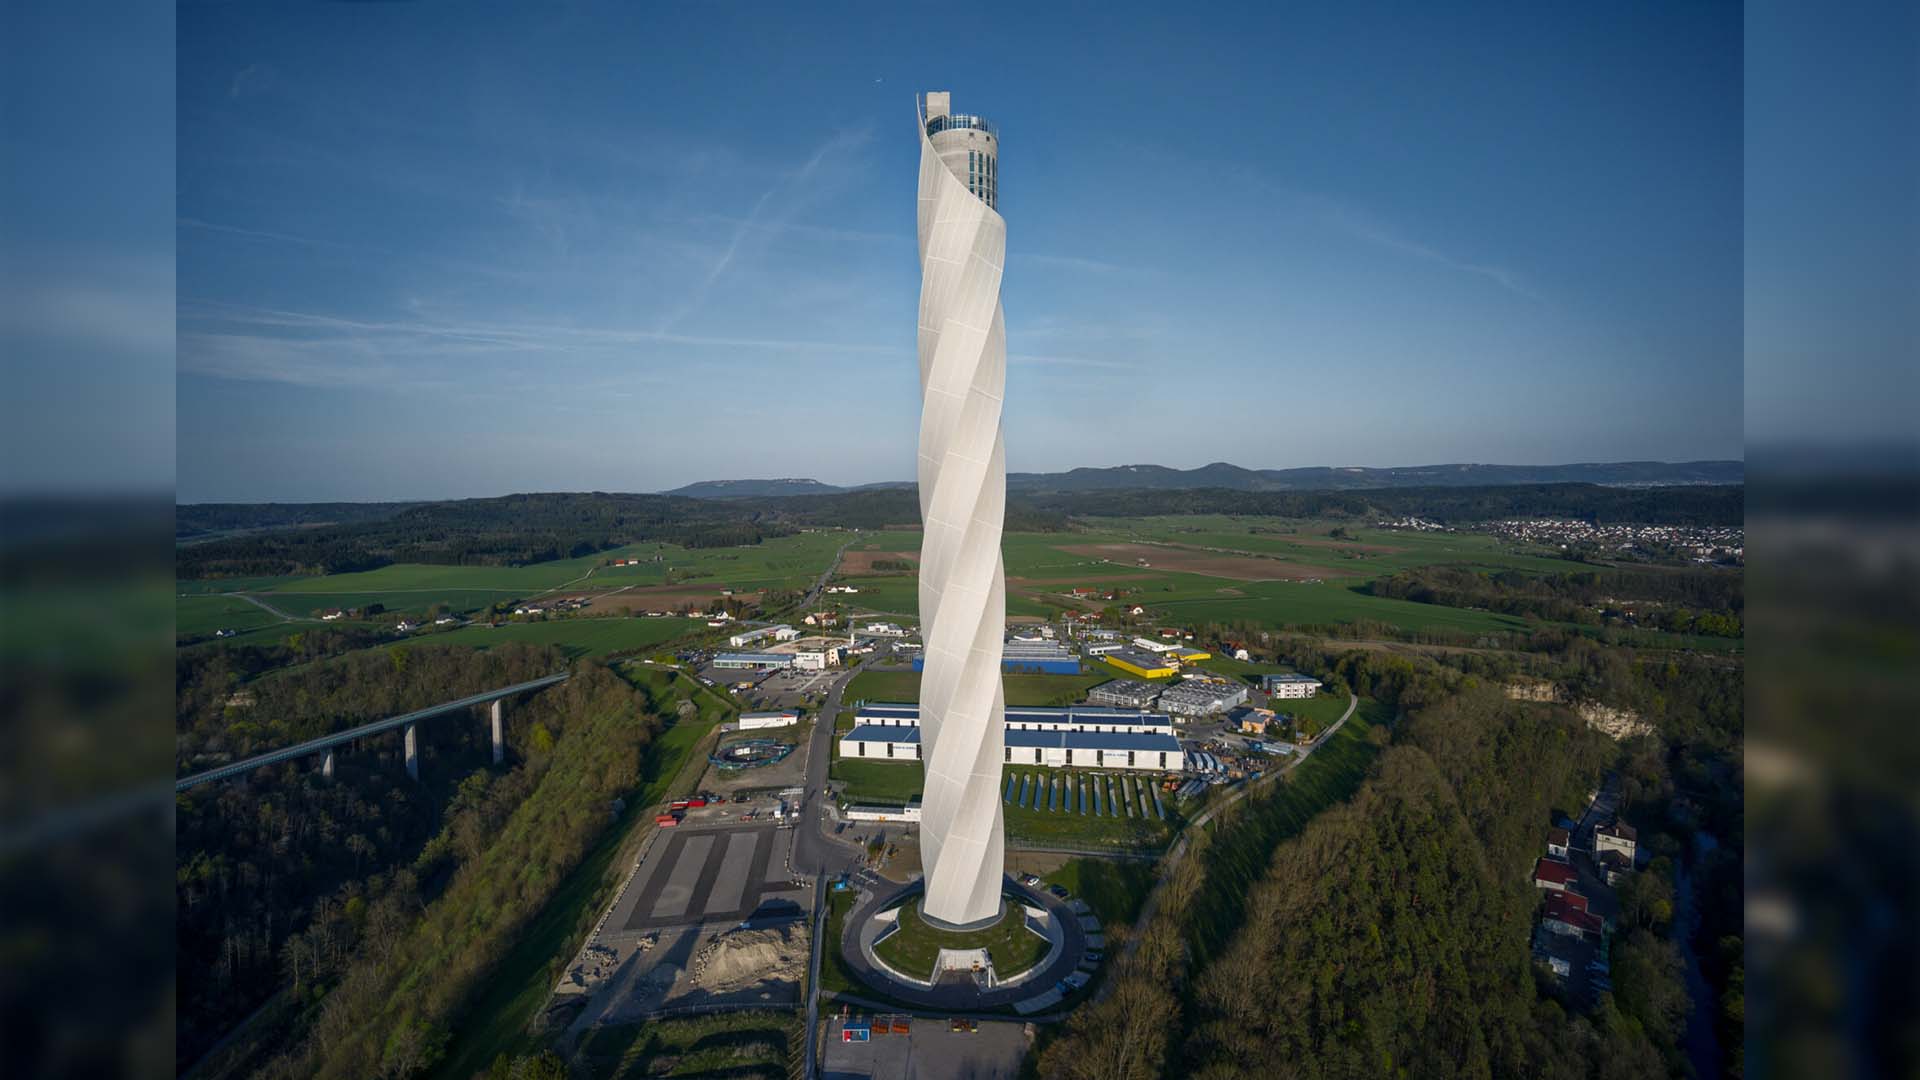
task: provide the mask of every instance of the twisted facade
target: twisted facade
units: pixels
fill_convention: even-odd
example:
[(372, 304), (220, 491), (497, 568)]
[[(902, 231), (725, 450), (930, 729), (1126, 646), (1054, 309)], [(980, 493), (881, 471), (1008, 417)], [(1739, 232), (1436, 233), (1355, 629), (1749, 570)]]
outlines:
[(1005, 223), (997, 211), (997, 135), (980, 118), (950, 113), (948, 93), (928, 93), (920, 124), (921, 158), (918, 192), (918, 237), (922, 276), (918, 340), (923, 409), (918, 452), (918, 487), (925, 532), (919, 568), (919, 609), (926, 647), (921, 692), (924, 783), (921, 847), (925, 878), (924, 917), (960, 928), (988, 923), (1000, 914), (1005, 843), (999, 787), (1004, 751), (1004, 702), (1001, 674), (1005, 603), (1001, 549), (1006, 479), (1000, 423), (1005, 380), (1004, 326), (999, 294), (1005, 250)]

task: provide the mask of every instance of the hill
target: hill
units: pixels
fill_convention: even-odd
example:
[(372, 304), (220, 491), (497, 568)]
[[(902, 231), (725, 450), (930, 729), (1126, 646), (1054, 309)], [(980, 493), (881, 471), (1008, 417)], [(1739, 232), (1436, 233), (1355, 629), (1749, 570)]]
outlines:
[[(1550, 465), (1497, 465), (1465, 463), (1381, 468), (1316, 466), (1281, 469), (1250, 469), (1221, 461), (1187, 470), (1151, 464), (1077, 468), (1065, 472), (1008, 474), (1008, 491), (1026, 493), (1213, 489), (1251, 491), (1377, 490), (1393, 488), (1472, 487), (1574, 483), (1618, 487), (1733, 485), (1744, 483), (1744, 464), (1739, 461), (1704, 461), (1673, 463), (1647, 461)], [(662, 494), (703, 499), (729, 499), (841, 494), (855, 491), (913, 486), (907, 481), (841, 487), (810, 479), (754, 479), (698, 482)]]

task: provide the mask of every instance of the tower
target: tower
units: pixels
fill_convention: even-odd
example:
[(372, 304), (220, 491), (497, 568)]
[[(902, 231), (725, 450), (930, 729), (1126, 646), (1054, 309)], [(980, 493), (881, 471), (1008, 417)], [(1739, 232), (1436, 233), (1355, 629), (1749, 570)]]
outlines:
[(925, 649), (921, 693), (922, 756), (925, 770), (921, 843), (925, 880), (922, 917), (950, 928), (987, 925), (1000, 916), (1005, 844), (999, 786), (1004, 753), (1004, 694), (1001, 680), (1005, 603), (1001, 548), (1006, 484), (1004, 447), (1000, 428), (1005, 379), (1005, 338), (1000, 296), (1006, 228), (997, 208), (997, 134), (979, 117), (952, 113), (947, 92), (929, 92), (919, 116), (921, 155), (918, 189), (918, 239), (922, 274), (918, 342), (923, 409), (918, 452), (918, 488), (924, 526), (919, 582), (919, 606)]

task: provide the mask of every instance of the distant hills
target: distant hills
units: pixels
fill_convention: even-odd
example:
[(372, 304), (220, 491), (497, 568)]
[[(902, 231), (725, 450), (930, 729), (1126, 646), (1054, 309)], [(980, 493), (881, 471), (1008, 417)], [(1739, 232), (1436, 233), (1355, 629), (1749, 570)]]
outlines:
[[(1410, 487), (1475, 487), (1524, 484), (1581, 483), (1620, 487), (1651, 487), (1742, 484), (1745, 465), (1739, 461), (1698, 461), (1677, 463), (1655, 462), (1584, 463), (1540, 466), (1457, 464), (1379, 468), (1353, 467), (1311, 467), (1255, 470), (1220, 462), (1186, 470), (1148, 464), (1076, 469), (1053, 473), (1009, 473), (1010, 492), (1041, 493), (1146, 490), (1221, 489), (1251, 491), (1370, 490)], [(753, 498), (846, 493), (870, 489), (912, 486), (909, 480), (840, 488), (811, 479), (781, 479), (706, 481), (687, 485), (662, 494), (707, 499)]]

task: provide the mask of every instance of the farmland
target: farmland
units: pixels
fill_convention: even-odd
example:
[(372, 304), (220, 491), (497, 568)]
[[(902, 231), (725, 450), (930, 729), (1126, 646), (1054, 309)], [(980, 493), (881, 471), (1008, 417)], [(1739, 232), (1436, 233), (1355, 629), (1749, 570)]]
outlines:
[[(176, 604), (177, 633), (182, 636), (211, 634), (216, 629), (250, 630), (270, 626), (276, 619), (233, 593), (252, 594), (297, 620), (308, 620), (329, 609), (365, 609), (377, 604), (391, 614), (419, 617), (442, 605), (456, 614), (473, 614), (495, 605), (562, 591), (609, 599), (627, 597), (642, 607), (672, 608), (682, 603), (715, 600), (723, 588), (745, 593), (768, 589), (804, 589), (826, 570), (848, 534), (830, 531), (797, 534), (737, 548), (687, 549), (668, 544), (638, 544), (600, 554), (515, 567), (395, 564), (368, 571), (304, 577), (211, 579), (180, 582)], [(641, 559), (639, 565), (616, 567), (607, 562)], [(587, 650), (597, 652), (604, 635), (595, 635)], [(608, 609), (637, 606), (607, 602)]]
[(557, 646), (572, 659), (603, 656), (616, 652), (645, 649), (705, 628), (702, 622), (678, 618), (586, 618), (582, 617), (527, 623), (508, 623), (495, 627), (471, 625), (444, 632), (417, 635), (405, 640), (402, 645), (424, 644), (484, 647), (509, 642)]

